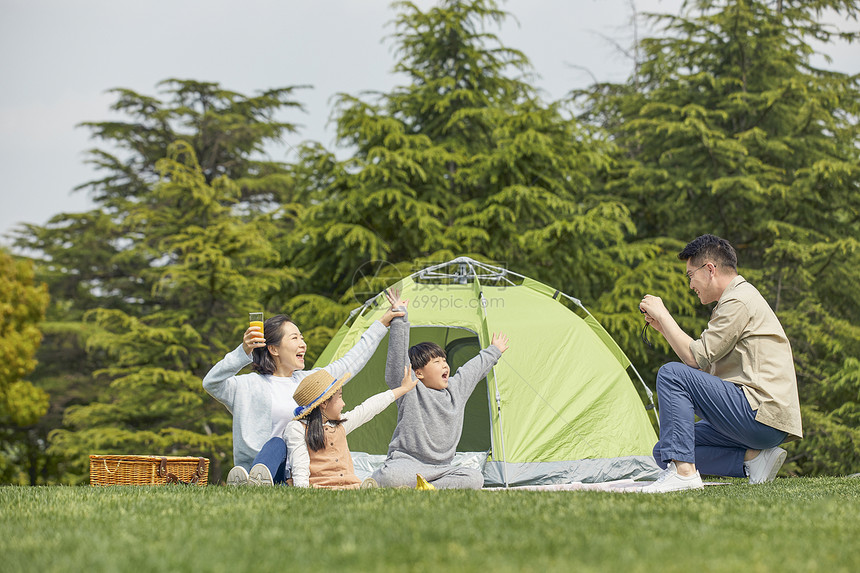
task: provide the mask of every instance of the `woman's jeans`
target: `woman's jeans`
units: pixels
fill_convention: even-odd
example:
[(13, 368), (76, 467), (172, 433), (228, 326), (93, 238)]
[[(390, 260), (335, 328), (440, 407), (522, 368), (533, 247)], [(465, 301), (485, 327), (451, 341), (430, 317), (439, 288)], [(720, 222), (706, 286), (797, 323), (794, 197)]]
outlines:
[[(732, 383), (680, 363), (669, 363), (660, 368), (657, 377), (657, 391), (659, 400), (660, 438), (652, 453), (659, 467), (665, 468), (670, 461), (695, 463), (701, 474), (744, 478), (743, 462), (746, 449), (760, 450), (776, 446), (785, 440), (787, 433), (758, 422), (741, 388)], [(695, 423), (694, 415), (701, 420)]]
[(284, 484), (290, 476), (290, 472), (286, 469), (287, 449), (285, 441), (279, 437), (274, 437), (265, 443), (255, 458), (253, 464), (264, 464), (269, 470), (273, 478), (274, 484)]

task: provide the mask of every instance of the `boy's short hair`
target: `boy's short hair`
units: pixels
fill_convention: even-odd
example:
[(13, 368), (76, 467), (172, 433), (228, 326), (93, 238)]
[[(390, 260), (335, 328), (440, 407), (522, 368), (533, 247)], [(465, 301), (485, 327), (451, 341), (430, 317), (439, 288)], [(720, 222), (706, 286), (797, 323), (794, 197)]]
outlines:
[(699, 265), (709, 258), (717, 265), (732, 268), (736, 273), (737, 269), (737, 256), (735, 250), (727, 240), (718, 237), (710, 234), (705, 234), (688, 243), (678, 256), (682, 260), (690, 260), (692, 264)]
[(414, 370), (425, 367), (433, 358), (439, 357), (446, 359), (446, 353), (438, 344), (430, 342), (423, 342), (411, 347), (408, 352), (412, 369)]

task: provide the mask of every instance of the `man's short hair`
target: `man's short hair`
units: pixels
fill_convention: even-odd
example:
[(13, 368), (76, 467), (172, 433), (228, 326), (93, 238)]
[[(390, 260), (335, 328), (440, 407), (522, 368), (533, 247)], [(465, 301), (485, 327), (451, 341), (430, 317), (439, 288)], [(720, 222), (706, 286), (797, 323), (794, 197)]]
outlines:
[(737, 256), (735, 250), (727, 240), (718, 237), (710, 234), (705, 234), (688, 243), (678, 256), (682, 261), (690, 260), (694, 266), (702, 264), (708, 259), (718, 266), (728, 267), (737, 272)]
[(446, 360), (446, 353), (438, 344), (430, 342), (423, 342), (411, 347), (408, 351), (412, 369), (416, 370), (425, 366), (434, 358), (440, 357)]

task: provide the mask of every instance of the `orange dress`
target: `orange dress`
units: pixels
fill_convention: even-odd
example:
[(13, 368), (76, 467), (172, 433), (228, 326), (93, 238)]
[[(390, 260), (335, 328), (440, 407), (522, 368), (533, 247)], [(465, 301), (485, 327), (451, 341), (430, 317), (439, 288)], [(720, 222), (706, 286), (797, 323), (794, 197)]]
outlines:
[(336, 425), (324, 424), (325, 438), (325, 448), (315, 451), (308, 448), (308, 452), (310, 459), (310, 476), (309, 481), (311, 487), (334, 489), (359, 489), (361, 482), (355, 474), (352, 458), (348, 447), (346, 430), (343, 424)]

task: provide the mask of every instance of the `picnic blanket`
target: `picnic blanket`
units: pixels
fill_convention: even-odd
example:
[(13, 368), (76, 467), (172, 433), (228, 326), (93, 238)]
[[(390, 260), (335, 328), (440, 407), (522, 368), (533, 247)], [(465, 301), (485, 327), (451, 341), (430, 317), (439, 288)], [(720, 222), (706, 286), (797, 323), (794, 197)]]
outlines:
[[(620, 493), (641, 492), (642, 487), (654, 482), (646, 481), (637, 481), (629, 479), (605, 482), (591, 483), (576, 482), (565, 484), (558, 484), (527, 486), (517, 486), (506, 488), (484, 488), (485, 491), (599, 491)], [(704, 482), (704, 486), (725, 485), (730, 485), (726, 482)]]

